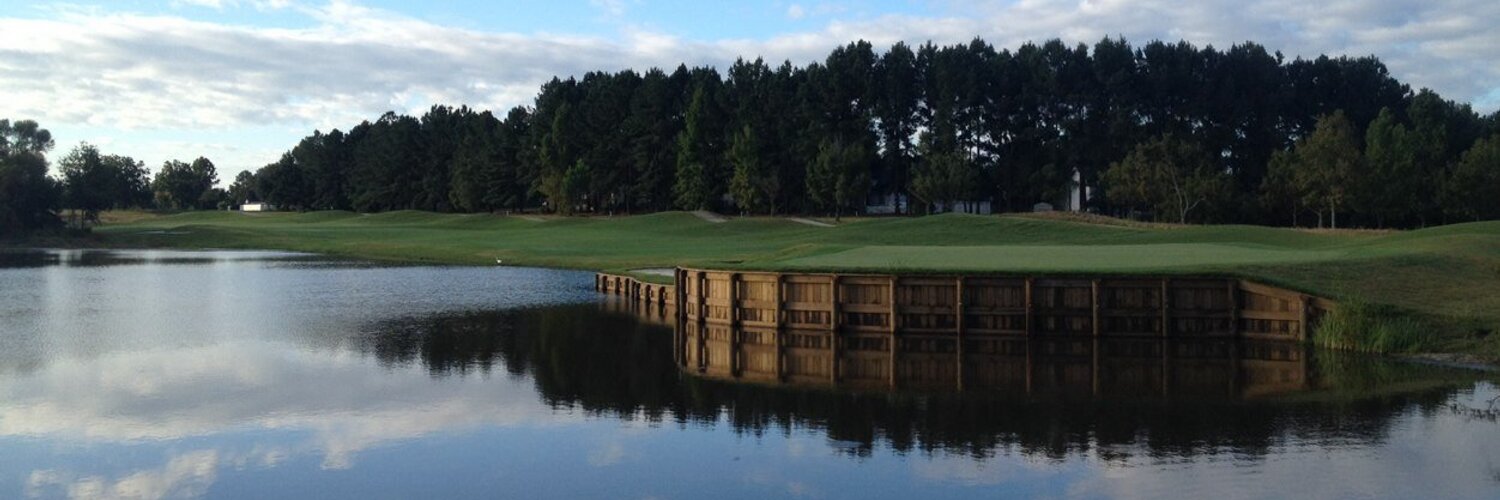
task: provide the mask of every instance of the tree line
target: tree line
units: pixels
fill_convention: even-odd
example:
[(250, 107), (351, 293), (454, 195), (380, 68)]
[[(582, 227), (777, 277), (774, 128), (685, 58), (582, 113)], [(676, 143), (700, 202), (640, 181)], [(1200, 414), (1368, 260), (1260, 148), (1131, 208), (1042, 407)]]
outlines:
[(1286, 58), (1250, 41), (1223, 49), (1157, 41), (1136, 47), (1122, 39), (1106, 38), (1090, 46), (1052, 41), (1000, 50), (977, 38), (966, 44), (909, 46), (900, 42), (880, 52), (863, 40), (836, 48), (822, 61), (801, 66), (740, 59), (723, 71), (710, 67), (590, 72), (579, 78), (552, 78), (531, 103), (500, 114), (463, 107), (435, 106), (420, 116), (389, 113), (346, 130), (315, 131), (271, 164), (237, 176), (225, 194), (232, 202), (265, 201), (293, 210), (485, 212), (539, 210), (561, 213), (629, 213), (679, 209), (758, 214), (857, 213), (876, 200), (903, 199), (899, 213), (923, 213), (963, 201), (989, 201), (997, 211), (1026, 211), (1039, 201), (1060, 205), (1076, 191), (1085, 209), (1101, 213), (1182, 222), (1406, 226), (1500, 217), (1500, 165), (1494, 164), (1500, 113), (1485, 116), (1427, 90), (1414, 91), (1394, 78), (1376, 57)]
[[(497, 115), (464, 107), (435, 106), (419, 118), (391, 113), (346, 131), (314, 132), (274, 163), (239, 178), (229, 192), (238, 200), (257, 198), (293, 209), (418, 210), (469, 212), (539, 209), (564, 213), (704, 209), (755, 214), (859, 212), (872, 199), (894, 194), (912, 201), (900, 211), (914, 213), (964, 200), (990, 200), (999, 211), (1029, 210), (1037, 202), (1061, 203), (1077, 187), (1088, 210), (1187, 222), (1307, 223), (1311, 219), (1402, 226), (1500, 216), (1482, 189), (1495, 190), (1496, 167), (1482, 153), (1464, 154), (1497, 131), (1497, 115), (1484, 116), (1426, 90), (1412, 92), (1373, 57), (1288, 59), (1249, 41), (1221, 50), (1157, 41), (1139, 47), (1108, 37), (1091, 46), (1069, 46), (1057, 40), (999, 50), (980, 40), (951, 46), (895, 44), (881, 53), (863, 41), (836, 48), (822, 62), (798, 66), (740, 59), (723, 73), (708, 67), (597, 72), (546, 82), (532, 104)], [(1191, 165), (1183, 178), (1132, 166), (1161, 165), (1165, 154)], [(1331, 126), (1336, 145), (1314, 136)], [(1328, 147), (1354, 148), (1330, 157)]]
[(51, 133), (34, 121), (0, 119), (0, 234), (11, 234), (59, 226), (64, 223), (62, 210), (66, 209), (70, 223), (78, 227), (97, 222), (99, 212), (112, 209), (143, 208), (181, 209), (209, 209), (230, 207), (230, 199), (226, 191), (215, 186), (218, 180), (215, 166), (209, 159), (201, 157), (189, 163), (174, 160), (165, 162), (153, 177), (143, 163), (127, 156), (104, 154), (95, 146), (82, 142), (59, 160), (56, 175), (49, 175), (49, 162), (45, 156), (55, 146)]

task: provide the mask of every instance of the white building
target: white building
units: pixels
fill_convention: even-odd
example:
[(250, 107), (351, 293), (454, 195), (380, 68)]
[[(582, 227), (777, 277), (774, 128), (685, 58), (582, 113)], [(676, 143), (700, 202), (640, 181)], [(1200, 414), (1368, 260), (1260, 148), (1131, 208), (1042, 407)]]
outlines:
[(245, 202), (240, 206), (240, 210), (244, 212), (263, 212), (274, 211), (274, 206), (268, 203), (262, 202)]

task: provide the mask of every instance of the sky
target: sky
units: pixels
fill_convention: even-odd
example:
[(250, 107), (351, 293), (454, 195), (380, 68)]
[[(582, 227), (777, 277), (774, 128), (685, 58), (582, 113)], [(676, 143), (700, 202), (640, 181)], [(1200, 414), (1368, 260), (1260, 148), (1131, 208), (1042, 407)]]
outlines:
[(217, 164), (222, 182), (271, 162), (313, 130), (345, 129), (388, 111), (419, 114), (437, 103), (500, 111), (529, 103), (544, 80), (596, 70), (671, 68), (678, 64), (726, 66), (739, 56), (803, 64), (822, 59), (833, 47), (862, 38), (883, 49), (896, 41), (958, 43), (981, 37), (1003, 49), (1052, 38), (1091, 44), (1106, 36), (1122, 36), (1138, 46), (1156, 38), (1225, 48), (1248, 39), (1291, 57), (1324, 55), (1379, 56), (1396, 77), (1416, 89), (1426, 87), (1489, 114), (1500, 106), (1500, 2), (1492, 0), (1023, 0), (986, 2), (965, 0), (787, 1), (598, 0), (530, 2), (472, 0), (412, 2), (389, 0), (140, 0), (92, 1), (0, 0), (0, 118), (37, 120), (54, 134), (54, 159), (84, 140), (108, 153), (129, 155), (155, 169), (164, 161), (207, 156)]

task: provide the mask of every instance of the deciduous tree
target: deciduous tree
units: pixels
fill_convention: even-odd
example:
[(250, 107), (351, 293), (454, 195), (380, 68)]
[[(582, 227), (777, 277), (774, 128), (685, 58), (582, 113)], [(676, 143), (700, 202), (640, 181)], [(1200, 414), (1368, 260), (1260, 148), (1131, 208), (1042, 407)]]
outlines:
[(1152, 209), (1158, 219), (1174, 220), (1179, 223), (1188, 223), (1195, 210), (1200, 210), (1210, 203), (1227, 198), (1232, 191), (1232, 178), (1222, 169), (1217, 168), (1201, 148), (1172, 134), (1166, 134), (1136, 147), (1121, 161), (1111, 166), (1104, 176), (1107, 194), (1114, 201)]

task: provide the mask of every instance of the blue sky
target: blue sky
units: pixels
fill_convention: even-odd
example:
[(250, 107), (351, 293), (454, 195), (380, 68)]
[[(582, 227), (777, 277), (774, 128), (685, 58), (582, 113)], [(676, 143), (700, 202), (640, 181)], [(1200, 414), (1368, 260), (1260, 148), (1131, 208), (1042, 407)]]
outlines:
[(1500, 107), (1500, 2), (1492, 0), (1265, 0), (1249, 3), (1238, 0), (1022, 0), (1010, 2), (943, 0), (708, 2), (641, 0), (591, 0), (556, 2), (407, 2), (392, 0), (180, 0), (70, 1), (0, 0), (0, 118), (37, 119), (58, 138), (57, 157), (83, 140), (110, 152), (130, 155), (154, 168), (166, 160), (206, 155), (219, 165), (222, 178), (272, 161), (312, 129), (346, 128), (388, 110), (417, 113), (437, 103), (499, 109), (529, 102), (538, 85), (553, 75), (686, 64), (725, 65), (739, 55), (803, 63), (822, 58), (832, 47), (863, 37), (882, 47), (896, 41), (958, 43), (980, 36), (1003, 48), (1050, 38), (1091, 43), (1108, 34), (1139, 42), (1157, 38), (1223, 46), (1250, 39), (1291, 56), (1326, 54), (1378, 55), (1398, 78), (1490, 112)]

